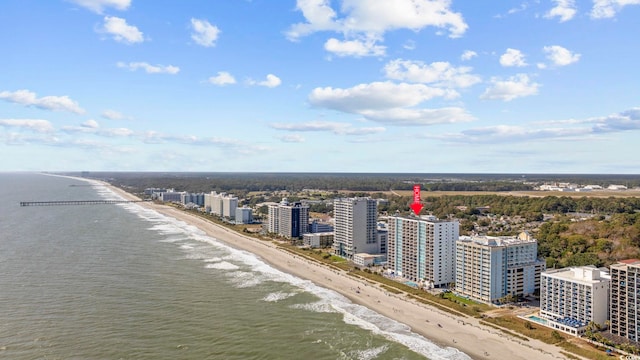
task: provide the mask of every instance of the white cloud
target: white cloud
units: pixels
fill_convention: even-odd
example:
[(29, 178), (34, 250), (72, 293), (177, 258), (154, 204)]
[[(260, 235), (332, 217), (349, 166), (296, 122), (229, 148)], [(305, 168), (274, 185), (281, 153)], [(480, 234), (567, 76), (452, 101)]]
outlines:
[(220, 33), (219, 28), (211, 24), (206, 20), (191, 18), (191, 25), (193, 32), (190, 37), (198, 44), (205, 47), (213, 47)]
[(111, 120), (121, 120), (130, 119), (130, 117), (128, 117), (121, 113), (117, 111), (109, 109), (103, 111), (101, 115), (104, 118)]
[(140, 43), (144, 41), (143, 33), (139, 31), (137, 27), (130, 25), (128, 25), (125, 19), (120, 18), (112, 16), (104, 16), (104, 23), (101, 31), (106, 33), (112, 35), (113, 39), (119, 42), (129, 44)]
[(381, 127), (376, 127), (354, 128), (351, 124), (347, 123), (320, 121), (311, 121), (311, 122), (291, 124), (277, 123), (271, 124), (270, 126), (275, 129), (280, 130), (302, 132), (330, 132), (337, 135), (366, 135), (379, 133), (385, 131), (385, 128)]
[(516, 98), (534, 95), (538, 93), (539, 83), (531, 82), (529, 78), (526, 74), (518, 74), (511, 77), (507, 80), (502, 80), (498, 78), (491, 78), (491, 87), (487, 88), (480, 98), (482, 99), (497, 100), (510, 101)]
[(81, 126), (86, 128), (95, 129), (99, 128), (99, 126), (98, 122), (92, 119), (90, 119), (81, 124)]
[(215, 76), (209, 77), (208, 82), (215, 85), (223, 86), (229, 84), (235, 84), (236, 80), (231, 74), (227, 72), (222, 71), (217, 73), (217, 76)]
[(475, 51), (467, 50), (461, 55), (461, 60), (466, 61), (467, 61), (478, 55)]
[(247, 81), (249, 85), (255, 85), (273, 88), (278, 86), (281, 85), (281, 79), (276, 76), (272, 74), (268, 74), (265, 80), (261, 81), (257, 81), (250, 79)]
[(66, 126), (62, 127), (62, 131), (70, 134), (77, 133), (91, 134), (97, 136), (113, 138), (116, 137), (130, 137), (134, 135), (134, 131), (127, 128), (100, 128), (99, 124), (94, 120), (89, 120), (84, 122), (78, 126)]
[(331, 38), (325, 42), (324, 47), (326, 51), (336, 54), (338, 56), (351, 56), (355, 57), (376, 56), (381, 56), (385, 55), (386, 47), (378, 45), (377, 46), (374, 40), (360, 41), (362, 40), (349, 40), (341, 41), (335, 38)]
[(544, 16), (546, 18), (559, 18), (559, 22), (565, 22), (570, 20), (574, 17), (577, 12), (575, 2), (574, 0), (551, 0), (555, 2), (556, 6), (549, 10)]
[(322, 88), (315, 88), (309, 96), (309, 100), (312, 105), (338, 110), (350, 113), (360, 113), (367, 110), (379, 110), (400, 107), (414, 106), (435, 97), (455, 97), (459, 94), (453, 91), (427, 86), (423, 84), (412, 84), (402, 83), (398, 84), (390, 82), (372, 82), (374, 83), (362, 84), (346, 89), (328, 87)]
[(537, 141), (559, 140), (590, 140), (602, 134), (630, 131), (640, 131), (640, 108), (633, 108), (625, 111), (607, 116), (577, 120), (573, 119), (549, 121), (543, 121), (520, 126), (501, 125), (469, 129), (462, 132), (431, 136), (445, 141), (465, 143), (517, 143)]
[(449, 31), (449, 36), (453, 38), (462, 36), (468, 27), (460, 13), (453, 12), (450, 8), (451, 0), (388, 0), (376, 2), (375, 6), (371, 6), (370, 0), (341, 0), (340, 15), (333, 9), (330, 0), (297, 0), (297, 10), (301, 11), (307, 22), (292, 25), (287, 33), (287, 37), (291, 40), (296, 40), (302, 37), (318, 31), (332, 31), (344, 34), (348, 38), (356, 34), (378, 37), (389, 31), (400, 29), (407, 29), (418, 31), (426, 27), (431, 26)]
[(416, 84), (384, 82), (375, 82), (367, 84), (361, 84), (351, 88), (344, 89), (327, 87), (314, 89), (309, 96), (310, 104), (317, 106), (353, 114), (358, 114), (369, 120), (394, 125), (431, 125), (445, 123), (453, 123), (473, 120), (473, 117), (460, 108), (425, 109), (415, 107), (422, 103), (435, 97), (454, 98), (458, 96), (457, 92), (450, 90), (427, 86), (423, 84)]
[(597, 19), (606, 18), (610, 18), (615, 17), (616, 13), (622, 10), (623, 7), (629, 5), (640, 5), (640, 0), (593, 0), (594, 5), (591, 12), (591, 17)]
[(449, 124), (473, 121), (475, 118), (463, 109), (458, 107), (444, 107), (446, 108), (432, 109), (398, 108), (382, 110), (367, 110), (360, 112), (363, 116), (372, 121), (393, 125), (420, 126), (427, 126), (441, 124)]
[(102, 14), (105, 8), (112, 8), (123, 11), (128, 9), (131, 4), (131, 0), (68, 0), (78, 5), (88, 9), (98, 14)]
[(528, 65), (525, 61), (525, 57), (520, 50), (508, 48), (505, 53), (501, 56), (499, 61), (502, 66), (509, 67), (523, 67)]
[(117, 65), (119, 68), (123, 68), (127, 69), (131, 71), (135, 71), (139, 69), (143, 69), (146, 73), (153, 74), (159, 73), (172, 74), (176, 74), (180, 71), (179, 67), (171, 65), (166, 66), (162, 65), (151, 65), (145, 62), (129, 62), (131, 63), (118, 62)]
[(49, 133), (55, 131), (52, 125), (48, 120), (34, 119), (0, 119), (0, 126), (10, 128), (25, 128), (36, 132), (43, 133)]
[(390, 79), (420, 83), (430, 83), (436, 86), (453, 87), (465, 88), (473, 85), (481, 81), (480, 77), (471, 73), (472, 67), (455, 67), (447, 62), (436, 62), (428, 64), (418, 61), (396, 59), (386, 64), (384, 68), (385, 76)]
[(544, 46), (543, 51), (547, 54), (547, 58), (556, 66), (565, 66), (576, 62), (580, 60), (581, 55), (579, 54), (573, 53), (567, 49), (560, 46), (555, 45), (553, 46)]
[(100, 131), (100, 135), (101, 135), (109, 137), (128, 137), (135, 134), (134, 133), (133, 131), (127, 128), (108, 128), (110, 129), (105, 129)]
[(279, 138), (282, 142), (291, 143), (301, 143), (305, 141), (304, 137), (298, 134), (290, 134), (279, 137)]
[(86, 111), (81, 108), (78, 103), (72, 100), (67, 96), (48, 96), (37, 98), (36, 93), (24, 89), (22, 90), (18, 90), (13, 92), (5, 91), (0, 92), (0, 99), (4, 99), (7, 101), (28, 106), (34, 106), (41, 109), (57, 111), (69, 111), (78, 114), (82, 114)]

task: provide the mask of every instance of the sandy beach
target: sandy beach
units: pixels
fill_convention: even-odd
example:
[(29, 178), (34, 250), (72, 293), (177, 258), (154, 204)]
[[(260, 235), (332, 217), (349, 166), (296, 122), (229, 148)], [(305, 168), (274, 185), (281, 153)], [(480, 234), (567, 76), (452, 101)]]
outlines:
[[(493, 328), (481, 325), (475, 317), (458, 317), (430, 306), (413, 301), (400, 294), (392, 294), (377, 286), (349, 276), (343, 271), (338, 271), (327, 266), (277, 248), (272, 242), (258, 240), (233, 231), (202, 218), (173, 207), (144, 202), (140, 206), (148, 207), (160, 213), (197, 227), (209, 235), (234, 247), (257, 255), (275, 268), (301, 278), (309, 280), (320, 286), (336, 291), (357, 303), (395, 320), (410, 326), (412, 330), (439, 345), (457, 348), (474, 359), (568, 359), (560, 352), (561, 348), (533, 339), (527, 341), (509, 336)], [(116, 187), (108, 186), (115, 192), (127, 199), (138, 200), (134, 196)]]

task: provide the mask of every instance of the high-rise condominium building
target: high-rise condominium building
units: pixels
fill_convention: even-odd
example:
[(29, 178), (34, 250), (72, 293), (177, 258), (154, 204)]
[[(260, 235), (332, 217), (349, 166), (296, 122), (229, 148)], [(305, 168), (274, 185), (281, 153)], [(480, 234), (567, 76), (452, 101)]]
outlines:
[(287, 238), (302, 238), (303, 234), (308, 233), (309, 219), (309, 206), (300, 202), (297, 202), (290, 204), (285, 197), (278, 205), (269, 205), (269, 218), (267, 230), (269, 232), (278, 234)]
[(387, 266), (395, 272), (395, 274), (409, 280), (417, 281), (428, 287), (439, 287), (448, 286), (455, 281), (455, 245), (459, 235), (459, 223), (455, 221), (444, 221), (432, 216), (417, 217), (407, 217), (393, 216), (388, 218), (388, 237)]
[(361, 253), (380, 254), (380, 246), (377, 237), (377, 204), (375, 200), (367, 197), (359, 197), (357, 198), (338, 198), (334, 200), (334, 217), (335, 221), (333, 250), (336, 255), (352, 260), (355, 253)]
[(238, 203), (238, 198), (232, 195), (224, 193), (217, 193), (213, 191), (209, 194), (204, 194), (204, 205), (206, 210), (212, 214), (227, 218), (234, 219), (235, 217), (235, 213)]
[(524, 231), (516, 237), (462, 236), (456, 243), (456, 272), (455, 291), (460, 295), (465, 296), (488, 303), (495, 303), (507, 295), (522, 296), (532, 294), (539, 289), (540, 279), (540, 274), (545, 268), (545, 262), (537, 259), (537, 241)]
[(540, 316), (546, 320), (547, 326), (575, 336), (581, 336), (585, 331), (587, 326), (591, 321), (605, 327), (605, 321), (609, 318), (609, 293), (611, 277), (605, 272), (593, 266), (583, 266), (570, 268), (554, 269), (545, 271), (541, 273), (540, 306)]
[(610, 309), (610, 332), (615, 335), (623, 337), (636, 342), (640, 341), (640, 260), (636, 259), (630, 259), (621, 261), (610, 266), (611, 276)]

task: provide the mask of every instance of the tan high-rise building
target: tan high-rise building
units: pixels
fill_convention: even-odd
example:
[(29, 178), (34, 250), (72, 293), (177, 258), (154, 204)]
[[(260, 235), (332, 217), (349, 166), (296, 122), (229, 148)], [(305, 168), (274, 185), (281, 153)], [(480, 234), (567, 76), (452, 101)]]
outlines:
[(489, 303), (495, 303), (507, 295), (522, 296), (533, 294), (540, 287), (540, 274), (545, 268), (545, 262), (537, 259), (537, 241), (524, 231), (516, 237), (462, 236), (456, 243), (456, 269), (455, 292), (462, 296)]
[(387, 266), (395, 272), (395, 274), (409, 280), (419, 282), (428, 287), (443, 287), (452, 284), (455, 280), (455, 244), (459, 236), (459, 222), (439, 220), (435, 216), (409, 217), (392, 216), (388, 218), (388, 237)]
[(334, 218), (335, 220), (333, 250), (336, 255), (349, 259), (353, 259), (354, 254), (359, 253), (380, 254), (380, 246), (377, 235), (377, 205), (376, 200), (366, 197), (357, 197), (355, 198), (338, 198), (334, 199)]

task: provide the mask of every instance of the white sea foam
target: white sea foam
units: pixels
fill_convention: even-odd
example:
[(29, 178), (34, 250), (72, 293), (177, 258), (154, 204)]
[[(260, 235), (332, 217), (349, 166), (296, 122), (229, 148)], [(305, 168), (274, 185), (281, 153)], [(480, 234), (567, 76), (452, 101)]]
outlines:
[[(467, 360), (471, 358), (457, 349), (449, 347), (440, 347), (422, 336), (412, 332), (409, 327), (392, 319), (383, 316), (365, 307), (353, 303), (347, 298), (332, 290), (320, 287), (311, 282), (280, 271), (268, 265), (257, 256), (246, 251), (235, 249), (207, 235), (202, 231), (182, 221), (165, 216), (153, 210), (147, 209), (134, 203), (120, 205), (125, 209), (154, 224), (150, 229), (170, 238), (182, 237), (190, 243), (194, 241), (208, 244), (214, 252), (219, 253), (220, 261), (217, 256), (198, 254), (195, 258), (207, 263), (206, 267), (225, 272), (232, 284), (239, 288), (252, 287), (266, 281), (273, 281), (291, 284), (317, 296), (320, 300), (312, 303), (293, 305), (293, 307), (316, 312), (341, 312), (345, 322), (363, 328), (406, 346), (412, 350), (431, 359), (454, 360)], [(358, 353), (357, 359), (374, 359), (387, 349), (375, 348)], [(109, 191), (102, 191), (104, 187), (95, 187), (102, 197), (118, 199), (120, 196)], [(193, 252), (200, 251), (198, 246), (191, 249), (182, 248)], [(271, 298), (266, 296), (265, 301), (278, 301)], [(281, 295), (272, 295), (276, 298)]]
[(222, 261), (224, 262), (210, 263), (206, 264), (205, 267), (209, 269), (230, 270), (235, 270), (239, 269), (239, 266), (228, 262)]
[(271, 302), (275, 302), (289, 298), (294, 296), (298, 294), (294, 292), (274, 292), (276, 293), (271, 293), (264, 297), (262, 301)]
[(356, 351), (353, 355), (353, 357), (359, 360), (370, 360), (375, 359), (382, 354), (388, 350), (388, 346), (386, 345), (385, 345), (377, 347), (364, 350), (362, 350)]

